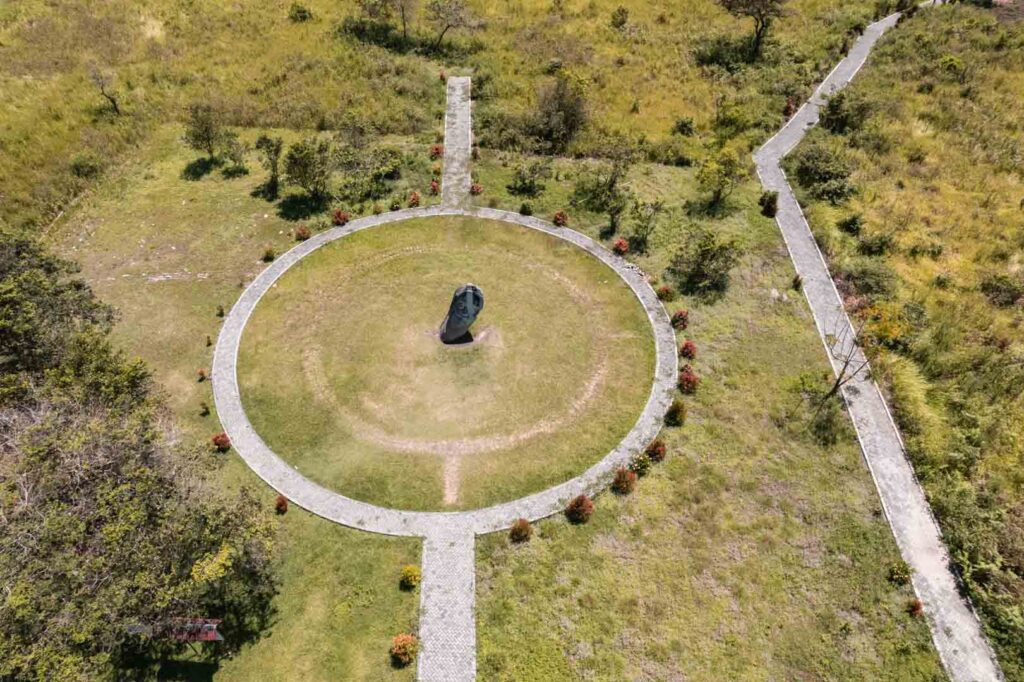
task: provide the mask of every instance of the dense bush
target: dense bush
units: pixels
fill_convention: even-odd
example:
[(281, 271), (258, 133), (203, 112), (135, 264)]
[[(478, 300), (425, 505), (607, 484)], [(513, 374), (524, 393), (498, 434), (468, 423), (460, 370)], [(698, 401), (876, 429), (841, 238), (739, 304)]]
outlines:
[(734, 241), (723, 241), (710, 229), (700, 228), (688, 232), (681, 247), (670, 263), (668, 273), (675, 278), (683, 292), (689, 294), (714, 294), (724, 292), (729, 282), (729, 273), (739, 260), (739, 249)]
[(761, 196), (759, 200), (759, 207), (760, 205), (762, 215), (772, 218), (776, 216), (778, 209), (778, 192), (772, 191), (765, 191)]
[(578, 524), (586, 523), (592, 515), (593, 511), (593, 503), (587, 495), (581, 494), (570, 501), (565, 510), (565, 516), (571, 523)]
[(840, 91), (830, 97), (820, 111), (820, 125), (825, 129), (837, 134), (843, 134), (860, 129), (867, 119), (871, 112), (871, 104), (864, 98), (856, 95), (852, 95), (845, 91)]
[(529, 125), (530, 131), (540, 142), (542, 151), (558, 154), (564, 152), (572, 141), (585, 125), (589, 116), (589, 108), (583, 83), (578, 80), (559, 71), (551, 82), (541, 88), (538, 93), (536, 111)]
[(851, 259), (841, 264), (838, 270), (838, 279), (837, 285), (842, 293), (857, 293), (873, 299), (889, 299), (896, 293), (898, 286), (898, 277), (893, 269), (880, 259), (864, 257)]
[(519, 208), (519, 213), (524, 216), (532, 216), (534, 212), (532, 205), (528, 202), (523, 202)]
[(660, 439), (656, 439), (647, 445), (645, 450), (645, 454), (652, 463), (659, 463), (664, 460), (666, 453), (666, 444)]
[(441, 144), (434, 144), (430, 147), (429, 154), (429, 158), (432, 160), (436, 160), (442, 158), (444, 154), (444, 146)]
[(421, 581), (421, 570), (419, 566), (410, 564), (402, 567), (399, 583), (401, 589), (407, 591), (415, 590), (419, 585)]
[(799, 149), (793, 156), (793, 166), (797, 181), (814, 198), (826, 200), (832, 203), (838, 203), (853, 194), (853, 188), (849, 181), (852, 169), (847, 153), (839, 146), (820, 140), (815, 140)]
[(332, 224), (335, 226), (342, 226), (348, 223), (351, 218), (350, 214), (346, 211), (340, 208), (334, 210), (332, 213)]
[(899, 560), (890, 565), (888, 572), (888, 580), (895, 585), (900, 586), (906, 585), (910, 583), (912, 572), (910, 567), (904, 560)]
[(664, 419), (665, 425), (672, 427), (679, 427), (684, 425), (687, 417), (686, 406), (682, 401), (674, 400), (666, 412)]
[(564, 210), (559, 210), (554, 214), (553, 219), (553, 225), (560, 227), (566, 227), (569, 223), (569, 219), (567, 214)]
[(696, 393), (700, 380), (690, 365), (686, 363), (683, 367), (678, 376), (678, 386), (680, 391), (685, 394), (692, 394)]
[(275, 502), (275, 510), (276, 514), (283, 515), (287, 513), (289, 504), (287, 498), (283, 495), (277, 495)]
[(296, 23), (300, 23), (308, 21), (312, 19), (312, 14), (310, 10), (304, 6), (298, 3), (293, 3), (290, 7), (288, 16), (291, 21)]
[(266, 246), (261, 256), (261, 261), (268, 263), (273, 261), (276, 257), (276, 252), (274, 248), (270, 246)]
[(308, 240), (311, 236), (311, 232), (309, 228), (305, 225), (301, 225), (295, 228), (294, 234), (296, 241), (304, 241)]
[(1024, 276), (1019, 275), (1013, 276), (1001, 273), (986, 275), (980, 285), (980, 289), (993, 304), (1002, 307), (1007, 307), (1024, 301)]
[(671, 301), (676, 299), (676, 291), (670, 284), (663, 284), (658, 287), (655, 292), (658, 299), (662, 301)]
[(224, 432), (221, 432), (212, 436), (211, 441), (215, 449), (220, 452), (227, 452), (231, 447), (231, 441), (228, 435)]
[(510, 541), (514, 543), (523, 543), (529, 541), (533, 533), (533, 526), (526, 518), (519, 518), (510, 526), (509, 537)]
[(421, 198), (419, 192), (414, 191), (410, 194), (408, 202), (408, 206), (412, 208), (419, 207), (421, 202)]
[(394, 637), (389, 651), (392, 662), (396, 667), (405, 667), (412, 663), (418, 652), (419, 643), (416, 636), (406, 633), (401, 633)]
[(617, 469), (611, 485), (613, 491), (620, 495), (627, 495), (633, 492), (635, 488), (637, 480), (637, 474), (633, 471), (624, 467)]
[(681, 346), (679, 350), (679, 356), (689, 360), (695, 359), (697, 355), (697, 348), (695, 343), (691, 340), (687, 339)]
[(629, 471), (633, 472), (639, 477), (645, 476), (649, 472), (651, 465), (651, 461), (645, 452), (638, 452), (630, 460), (628, 467)]
[(509, 193), (515, 196), (535, 197), (544, 192), (546, 186), (543, 181), (551, 176), (550, 161), (539, 160), (526, 162), (518, 164), (514, 170), (512, 181), (506, 186)]
[(688, 310), (678, 310), (671, 315), (671, 324), (674, 329), (681, 331), (687, 329), (689, 322), (689, 314)]
[(623, 256), (629, 251), (629, 242), (624, 238), (620, 237), (614, 241), (612, 250), (618, 255)]

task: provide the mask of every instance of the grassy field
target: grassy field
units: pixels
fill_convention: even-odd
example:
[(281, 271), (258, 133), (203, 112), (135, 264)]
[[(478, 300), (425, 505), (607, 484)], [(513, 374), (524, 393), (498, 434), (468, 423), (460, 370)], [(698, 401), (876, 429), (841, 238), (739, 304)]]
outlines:
[[(246, 329), (240, 350), (239, 378), (247, 413), (259, 433), (276, 452), (313, 480), (349, 495), (378, 505), (413, 509), (478, 508), (537, 492), (579, 474), (614, 448), (633, 426), (648, 397), (653, 376), (653, 337), (646, 313), (628, 286), (610, 268), (575, 246), (534, 230), (504, 223), (463, 218), (427, 218), (366, 230), (321, 248), (290, 270), (261, 301)], [(436, 335), (455, 286), (474, 281), (484, 292), (486, 304), (473, 328), (477, 341), (470, 347), (443, 346)]]
[[(850, 428), (844, 425), (834, 446), (822, 446), (810, 436), (795, 385), (806, 372), (822, 377), (829, 371), (803, 297), (788, 287), (794, 274), (774, 223), (758, 214), (754, 186), (744, 185), (719, 218), (693, 217), (700, 200), (691, 172), (646, 164), (632, 169), (630, 184), (644, 199), (664, 198), (667, 215), (653, 237), (651, 253), (636, 259), (648, 274), (661, 273), (683, 234), (701, 222), (740, 242), (745, 254), (726, 296), (715, 303), (692, 298), (671, 303), (669, 309), (689, 308), (690, 328), (679, 337), (694, 339), (700, 352), (694, 365), (703, 379), (685, 427), (663, 431), (670, 452), (667, 462), (642, 479), (633, 497), (602, 496), (589, 526), (572, 526), (559, 518), (539, 523), (538, 536), (525, 546), (511, 546), (503, 535), (490, 536), (480, 541), (478, 596), (481, 677), (491, 680), (550, 679), (855, 679), (930, 680), (943, 678), (924, 621), (906, 615), (909, 588), (890, 585), (887, 571), (899, 558)], [(515, 158), (488, 155), (476, 169), (484, 185), (496, 189), (487, 202), (510, 208), (520, 201), (502, 190)], [(574, 169), (569, 163), (557, 169), (565, 180), (534, 201), (539, 216), (567, 205)], [(605, 223), (596, 215), (571, 213), (574, 226), (597, 237)]]
[(880, 356), (876, 366), (891, 399), (910, 452), (957, 563), (1010, 679), (1024, 679), (1024, 446), (1019, 435), (1024, 418), (1024, 336), (1021, 325), (1024, 296), (1024, 170), (1020, 107), (1024, 92), (1024, 23), (999, 20), (1013, 15), (1011, 6), (992, 12), (958, 4), (921, 12), (886, 37), (838, 110), (840, 122), (808, 139), (793, 162), (808, 148), (829, 148), (852, 172), (848, 182), (856, 191), (847, 199), (833, 203), (815, 198), (813, 186), (802, 189), (811, 226), (828, 256), (850, 309), (866, 323), (866, 336)]

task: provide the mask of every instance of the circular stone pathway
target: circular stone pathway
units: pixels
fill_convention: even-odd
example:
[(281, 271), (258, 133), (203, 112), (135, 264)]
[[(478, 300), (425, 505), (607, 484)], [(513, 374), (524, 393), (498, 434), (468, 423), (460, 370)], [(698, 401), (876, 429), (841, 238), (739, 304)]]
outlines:
[[(446, 534), (479, 534), (503, 530), (519, 517), (535, 520), (559, 513), (571, 497), (584, 493), (593, 495), (607, 485), (616, 469), (627, 464), (630, 458), (658, 434), (675, 388), (677, 363), (674, 331), (664, 309), (642, 272), (589, 238), (568, 228), (559, 228), (540, 219), (493, 209), (442, 206), (404, 210), (362, 218), (326, 231), (294, 247), (271, 264), (245, 290), (224, 321), (215, 351), (213, 367), (213, 392), (218, 414), (234, 448), (259, 477), (294, 503), (322, 517), (355, 528), (390, 535), (427, 537), (444, 528)], [(359, 231), (414, 218), (460, 215), (507, 222), (537, 230), (574, 244), (612, 268), (626, 282), (641, 303), (653, 328), (655, 343), (655, 374), (651, 392), (638, 420), (620, 444), (581, 475), (546, 490), (513, 501), (470, 511), (448, 512), (420, 512), (391, 509), (355, 500), (310, 481), (276, 455), (255, 431), (243, 409), (237, 377), (237, 358), (241, 336), (247, 321), (263, 295), (294, 264), (323, 245)]]

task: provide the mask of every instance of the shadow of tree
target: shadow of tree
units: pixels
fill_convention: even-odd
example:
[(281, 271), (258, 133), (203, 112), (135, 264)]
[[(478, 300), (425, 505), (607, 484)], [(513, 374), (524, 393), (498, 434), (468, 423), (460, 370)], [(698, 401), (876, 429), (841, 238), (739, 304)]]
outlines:
[(200, 157), (187, 164), (180, 175), (183, 179), (191, 181), (197, 181), (209, 174), (222, 164), (216, 157)]
[(728, 199), (724, 199), (717, 203), (717, 204), (707, 199), (692, 199), (686, 201), (683, 206), (684, 212), (687, 217), (698, 219), (703, 218), (723, 218), (732, 214), (737, 208), (730, 204)]
[(197, 682), (211, 682), (219, 668), (219, 663), (203, 661), (165, 661), (160, 664), (156, 679), (162, 681)]
[(306, 219), (315, 214), (324, 211), (327, 207), (327, 197), (314, 197), (307, 194), (297, 194), (293, 193), (283, 198), (278, 205), (278, 216), (283, 219), (293, 221)]

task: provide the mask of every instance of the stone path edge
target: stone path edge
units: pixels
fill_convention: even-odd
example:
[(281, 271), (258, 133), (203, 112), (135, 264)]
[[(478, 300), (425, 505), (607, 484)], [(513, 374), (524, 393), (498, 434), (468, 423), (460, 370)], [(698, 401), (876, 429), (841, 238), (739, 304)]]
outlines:
[[(667, 314), (642, 271), (588, 237), (569, 228), (559, 228), (543, 220), (497, 209), (430, 206), (364, 217), (316, 235), (278, 257), (248, 285), (225, 318), (215, 347), (212, 375), (214, 399), (219, 418), (237, 453), (262, 480), (299, 506), (326, 519), (357, 529), (388, 535), (422, 537), (435, 534), (441, 525), (449, 532), (481, 534), (503, 530), (520, 517), (535, 521), (561, 512), (570, 498), (583, 493), (593, 495), (605, 489), (616, 469), (627, 464), (630, 458), (657, 436), (674, 393), (678, 368), (674, 332)], [(257, 303), (282, 275), (303, 258), (322, 246), (362, 230), (412, 219), (436, 216), (466, 216), (499, 221), (534, 229), (576, 245), (612, 268), (629, 286), (643, 306), (653, 329), (656, 353), (655, 373), (649, 398), (636, 423), (619, 445), (580, 475), (548, 489), (508, 502), (474, 510), (449, 512), (424, 512), (389, 509), (350, 498), (312, 482), (277, 456), (257, 434), (244, 412), (237, 377), (237, 360), (242, 332)]]

